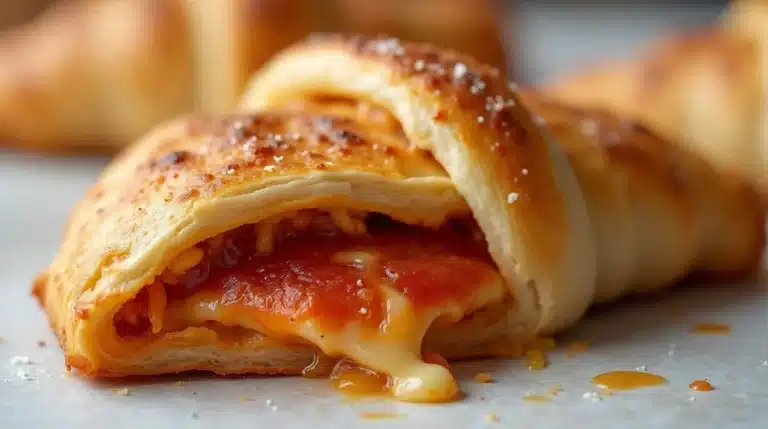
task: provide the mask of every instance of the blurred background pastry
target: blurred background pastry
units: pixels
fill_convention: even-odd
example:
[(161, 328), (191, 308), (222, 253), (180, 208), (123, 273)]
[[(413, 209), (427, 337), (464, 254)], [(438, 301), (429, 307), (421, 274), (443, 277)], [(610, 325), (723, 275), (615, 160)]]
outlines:
[(610, 110), (628, 119), (637, 120), (663, 136), (704, 159), (726, 174), (748, 181), (768, 196), (768, 134), (765, 129), (768, 119), (767, 68), (768, 2), (751, 0), (733, 3), (721, 21), (709, 26), (659, 36), (655, 41), (630, 58), (588, 66), (585, 70), (563, 78), (543, 87), (549, 95), (571, 105)]
[[(472, 53), (504, 69), (507, 59), (502, 47), (500, 31), (502, 2), (490, 0), (475, 1), (467, 0), (352, 1), (338, 0), (70, 0), (54, 2), (33, 19), (0, 34), (0, 144), (47, 151), (98, 150), (114, 151), (165, 119), (189, 111), (221, 113), (231, 110), (248, 77), (273, 54), (314, 31), (385, 33), (396, 37), (416, 39)], [(34, 2), (13, 15), (19, 21), (45, 6), (42, 2)]]

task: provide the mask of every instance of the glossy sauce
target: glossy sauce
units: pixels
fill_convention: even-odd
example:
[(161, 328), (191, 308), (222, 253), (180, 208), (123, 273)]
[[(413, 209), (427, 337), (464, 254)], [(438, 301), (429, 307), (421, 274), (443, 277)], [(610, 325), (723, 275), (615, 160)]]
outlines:
[(591, 381), (596, 385), (602, 388), (613, 390), (629, 390), (654, 386), (663, 384), (667, 382), (665, 378), (651, 373), (634, 371), (612, 371), (595, 376)]
[(331, 385), (347, 396), (355, 398), (384, 396), (388, 394), (391, 383), (390, 377), (360, 366), (355, 363), (345, 359), (341, 359), (334, 368), (329, 377)]
[(693, 334), (710, 335), (727, 335), (731, 333), (731, 329), (729, 325), (716, 323), (699, 323), (694, 326), (693, 330)]
[[(351, 236), (332, 228), (315, 228), (308, 231), (283, 233), (276, 238), (278, 242), (273, 252), (265, 254), (257, 251), (258, 239), (253, 225), (247, 225), (217, 236), (199, 245), (206, 253), (202, 261), (179, 276), (175, 284), (165, 284), (165, 292), (169, 303), (187, 298), (196, 293), (216, 291), (218, 298), (207, 302), (209, 306), (223, 309), (244, 310), (262, 323), (272, 335), (291, 334), (290, 324), (311, 320), (320, 328), (330, 332), (339, 330), (352, 323), (359, 323), (371, 332), (386, 326), (385, 307), (387, 303), (382, 286), (401, 293), (415, 310), (456, 302), (463, 302), (475, 292), (478, 284), (496, 279), (498, 275), (482, 238), (478, 239), (473, 228), (462, 222), (448, 222), (437, 231), (404, 225), (381, 217), (372, 216), (367, 223), (368, 234)], [(115, 318), (116, 331), (122, 336), (142, 335), (149, 329), (147, 292), (145, 287), (134, 299), (126, 303)]]
[(551, 402), (551, 398), (546, 396), (540, 395), (527, 395), (523, 397), (523, 400), (530, 402), (534, 402), (543, 403)]
[(399, 419), (406, 418), (404, 414), (391, 413), (387, 412), (372, 412), (361, 412), (360, 415), (361, 418), (371, 420), (382, 420)]
[[(495, 269), (483, 244), (478, 246), (462, 228), (446, 228), (438, 232), (396, 224), (383, 228), (371, 228), (367, 236), (329, 235), (299, 235), (283, 239), (272, 253), (260, 254), (254, 250), (256, 242), (251, 230), (239, 230), (226, 234), (223, 245), (212, 258), (208, 258), (187, 273), (183, 284), (169, 289), (169, 300), (181, 299), (200, 289), (217, 289), (221, 295), (218, 306), (238, 306), (270, 318), (290, 323), (311, 319), (323, 329), (336, 330), (354, 322), (373, 328), (379, 327), (385, 319), (385, 301), (380, 285), (385, 285), (403, 294), (416, 310), (453, 302), (460, 302), (471, 296), (478, 284), (494, 278)], [(375, 258), (367, 258), (366, 254), (376, 254)], [(363, 252), (363, 257), (356, 258), (357, 252)]]
[(548, 362), (546, 356), (543, 351), (536, 349), (531, 349), (526, 352), (527, 364), (529, 370), (539, 370), (544, 369), (548, 366)]
[(706, 380), (694, 380), (689, 386), (689, 388), (695, 391), (710, 391), (714, 390), (714, 388), (710, 382)]

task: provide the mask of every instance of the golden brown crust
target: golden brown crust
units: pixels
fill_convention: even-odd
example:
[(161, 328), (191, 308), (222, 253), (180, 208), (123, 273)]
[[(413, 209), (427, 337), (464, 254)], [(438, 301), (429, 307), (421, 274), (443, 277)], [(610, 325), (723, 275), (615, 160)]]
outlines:
[(521, 313), (539, 313), (541, 329), (555, 329), (571, 323), (583, 313), (592, 297), (594, 256), (584, 202), (566, 161), (553, 142), (543, 136), (498, 69), (485, 65), (466, 55), (424, 44), (406, 43), (393, 38), (374, 38), (359, 36), (316, 35), (278, 55), (255, 76), (244, 98), (243, 109), (270, 109), (317, 97), (346, 98), (370, 103), (390, 112), (400, 123), (405, 134), (413, 145), (429, 151), (448, 173), (457, 189), (467, 201), (489, 241), (490, 251), (520, 301)]

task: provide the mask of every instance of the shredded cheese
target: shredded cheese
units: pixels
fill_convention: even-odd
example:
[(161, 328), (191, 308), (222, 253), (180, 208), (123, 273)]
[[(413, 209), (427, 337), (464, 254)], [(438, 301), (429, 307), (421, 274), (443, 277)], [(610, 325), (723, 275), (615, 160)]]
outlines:
[(164, 285), (160, 282), (156, 281), (147, 287), (148, 297), (148, 316), (152, 329), (152, 333), (158, 333), (162, 330), (164, 318), (164, 315), (167, 303), (167, 299)]

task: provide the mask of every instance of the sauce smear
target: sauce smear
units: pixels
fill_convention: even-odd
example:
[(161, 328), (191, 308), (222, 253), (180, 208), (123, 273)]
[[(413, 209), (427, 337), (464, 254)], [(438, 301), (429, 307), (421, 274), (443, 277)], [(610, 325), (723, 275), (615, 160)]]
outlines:
[(692, 334), (709, 335), (727, 335), (731, 333), (731, 329), (729, 325), (716, 323), (699, 323), (694, 326)]
[(591, 380), (594, 384), (602, 388), (612, 390), (629, 390), (654, 386), (663, 384), (668, 381), (661, 376), (645, 372), (631, 371), (613, 371), (597, 375)]

